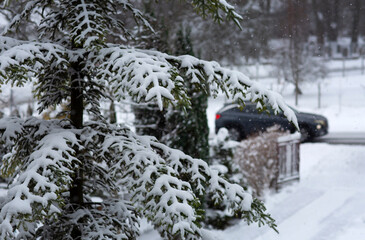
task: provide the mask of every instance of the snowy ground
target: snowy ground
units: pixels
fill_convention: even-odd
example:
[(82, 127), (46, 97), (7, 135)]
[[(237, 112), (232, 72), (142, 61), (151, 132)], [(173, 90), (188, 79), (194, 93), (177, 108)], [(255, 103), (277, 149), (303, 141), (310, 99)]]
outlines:
[(322, 144), (302, 144), (301, 149), (301, 178), (300, 182), (284, 189), (280, 193), (267, 196), (266, 205), (269, 211), (277, 221), (279, 234), (265, 227), (260, 228), (255, 225), (247, 226), (243, 222), (224, 231), (215, 231), (216, 239), (269, 240), (279, 239), (284, 240), (360, 240), (365, 239), (365, 171), (365, 146), (345, 146)]
[[(255, 224), (248, 226), (243, 222), (223, 231), (213, 231), (207, 239), (222, 240), (318, 240), (365, 240), (365, 146), (330, 145), (322, 143), (307, 143), (302, 145), (300, 154), (301, 160), (301, 178), (300, 182), (283, 189), (278, 193), (269, 193), (266, 197), (266, 205), (269, 211), (277, 221), (279, 234), (265, 227), (260, 228)], [(302, 88), (304, 93), (299, 100), (298, 109), (304, 111), (318, 113), (326, 116), (329, 120), (330, 132), (353, 131), (365, 133), (365, 76), (355, 72), (352, 76), (342, 77), (340, 73), (324, 80), (321, 86), (322, 90), (321, 108), (318, 108), (317, 95), (317, 83), (306, 83)], [(211, 99), (208, 106), (208, 120), (211, 131), (214, 135), (214, 122), (215, 112), (222, 107), (226, 100), (221, 96), (216, 99)], [(288, 103), (294, 106), (293, 88), (289, 86), (283, 89), (275, 84), (275, 80), (271, 79), (260, 80), (275, 90), (280, 90)], [(160, 240), (158, 235), (148, 224), (143, 224), (144, 234), (138, 239), (143, 240)]]

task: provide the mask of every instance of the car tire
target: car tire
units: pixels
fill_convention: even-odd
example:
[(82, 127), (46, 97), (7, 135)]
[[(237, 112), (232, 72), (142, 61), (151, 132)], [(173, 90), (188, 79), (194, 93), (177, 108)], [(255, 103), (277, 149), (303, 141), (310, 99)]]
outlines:
[(235, 127), (232, 127), (228, 129), (229, 136), (231, 140), (236, 141), (240, 141), (242, 140), (242, 136), (240, 131), (239, 129)]

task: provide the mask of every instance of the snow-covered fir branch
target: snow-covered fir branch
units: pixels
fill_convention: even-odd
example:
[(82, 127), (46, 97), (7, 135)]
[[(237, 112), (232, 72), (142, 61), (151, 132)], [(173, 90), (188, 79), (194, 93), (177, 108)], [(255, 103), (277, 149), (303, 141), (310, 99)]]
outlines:
[(56, 213), (60, 212), (59, 207), (63, 202), (59, 195), (66, 190), (71, 181), (72, 165), (79, 162), (73, 155), (74, 151), (72, 147), (79, 144), (77, 142), (76, 134), (68, 129), (62, 128), (61, 124), (50, 121), (44, 121), (32, 118), (25, 121), (5, 118), (0, 120), (1, 137), (6, 146), (13, 145), (10, 152), (3, 157), (3, 163), (1, 167), (1, 171), (9, 175), (15, 172), (17, 173), (10, 186), (5, 202), (1, 205), (0, 220), (1, 238), (5, 239), (7, 235), (14, 237), (14, 233), (13, 228), (21, 225), (24, 232), (20, 231), (20, 237), (28, 231), (28, 235), (36, 231), (34, 224), (46, 218), (52, 219)]
[[(65, 120), (45, 120), (30, 118), (25, 120), (10, 118), (0, 120), (0, 143), (6, 150), (1, 168), (2, 174), (10, 177), (11, 182), (7, 196), (0, 204), (0, 236), (4, 239), (134, 239), (139, 233), (138, 224), (141, 217), (146, 217), (165, 239), (201, 239), (200, 219), (202, 215), (199, 197), (207, 193), (213, 193), (215, 202), (226, 201), (230, 209), (249, 223), (254, 221), (275, 228), (275, 222), (265, 211), (263, 204), (244, 191), (243, 187), (228, 182), (202, 160), (193, 158), (181, 152), (159, 143), (155, 138), (137, 135), (127, 127), (108, 124), (101, 114), (99, 102), (110, 90), (118, 101), (130, 97), (137, 101), (155, 103), (162, 109), (172, 105), (190, 105), (185, 79), (191, 79), (196, 88), (215, 95), (221, 90), (242, 105), (247, 98), (258, 103), (258, 108), (265, 108), (266, 103), (277, 111), (283, 111), (290, 121), (297, 125), (295, 114), (284, 102), (281, 96), (252, 81), (241, 73), (221, 67), (218, 63), (205, 61), (189, 56), (174, 56), (151, 50), (143, 50), (108, 42), (109, 33), (118, 31), (125, 40), (132, 34), (127, 25), (128, 21), (151, 28), (143, 13), (137, 6), (138, 1), (118, 0), (61, 0), (57, 1), (35, 0), (27, 3), (25, 9), (15, 17), (6, 31), (12, 31), (23, 21), (35, 15), (39, 18), (37, 41), (22, 41), (4, 36), (0, 36), (0, 84), (9, 83), (21, 86), (26, 81), (34, 83), (40, 112), (51, 106), (69, 103)], [(238, 23), (241, 18), (232, 5), (223, 0), (210, 1), (194, 0), (189, 2), (202, 16), (212, 16), (217, 22), (227, 18)], [(84, 112), (89, 111), (94, 122), (84, 122)], [(101, 198), (100, 202), (92, 202), (93, 196)]]

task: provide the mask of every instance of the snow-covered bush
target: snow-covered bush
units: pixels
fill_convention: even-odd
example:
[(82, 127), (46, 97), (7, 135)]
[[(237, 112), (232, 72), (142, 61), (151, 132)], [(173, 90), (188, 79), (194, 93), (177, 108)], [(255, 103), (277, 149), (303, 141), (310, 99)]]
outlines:
[[(211, 168), (219, 172), (223, 177), (231, 182), (239, 185), (244, 187), (243, 175), (241, 170), (239, 166), (234, 159), (234, 153), (236, 148), (239, 143), (235, 141), (230, 140), (228, 130), (225, 128), (220, 128), (216, 136), (210, 142), (211, 155), (209, 163)], [(224, 201), (220, 203), (213, 201), (212, 194), (205, 196), (205, 209), (206, 213), (204, 222), (208, 228), (224, 229), (232, 224), (234, 219), (238, 219), (237, 218), (232, 211), (229, 211), (229, 207)]]
[(230, 139), (228, 130), (225, 128), (220, 128), (216, 136), (210, 141), (210, 147), (211, 151), (210, 163), (211, 167), (217, 170), (227, 179), (234, 183), (241, 184), (243, 179), (242, 178), (242, 174), (239, 167), (237, 163), (234, 159), (234, 154), (236, 149), (239, 144), (239, 142)]
[(289, 134), (287, 132), (282, 132), (278, 126), (274, 126), (269, 128), (264, 132), (251, 136), (244, 140), (237, 146), (234, 158), (238, 163), (243, 172), (244, 177), (248, 185), (254, 196), (259, 197), (263, 197), (264, 191), (274, 187), (278, 176), (279, 159), (278, 150), (278, 144), (277, 139), (281, 136)]
[[(151, 50), (144, 50), (107, 41), (117, 35), (126, 40), (134, 34), (125, 23), (132, 20), (141, 25), (150, 26), (143, 14), (135, 5), (136, 1), (120, 0), (31, 0), (26, 2), (25, 9), (10, 22), (5, 34), (29, 18), (38, 19), (38, 40), (26, 41), (0, 35), (0, 84), (10, 83), (19, 87), (26, 83), (34, 83), (39, 114), (52, 106), (58, 106), (69, 102), (69, 111), (62, 120), (4, 118), (0, 120), (0, 143), (6, 150), (1, 168), (2, 175), (9, 177), (11, 181), (7, 195), (0, 207), (0, 239), (135, 239), (139, 233), (138, 226), (141, 217), (147, 218), (163, 237), (169, 239), (200, 239), (202, 235), (199, 223), (200, 215), (196, 210), (200, 203), (199, 196), (214, 193), (212, 200), (216, 202), (224, 201), (230, 209), (249, 223), (256, 222), (275, 228), (275, 222), (265, 211), (264, 205), (245, 191), (241, 186), (231, 183), (209, 167), (205, 161), (193, 158), (178, 150), (169, 148), (152, 137), (135, 135), (127, 126), (110, 124), (101, 114), (100, 100), (106, 95), (106, 91), (111, 89), (116, 102), (129, 97), (138, 102), (150, 102), (163, 109), (171, 105), (190, 105), (189, 96), (183, 79), (189, 78), (207, 92), (211, 92), (214, 97), (220, 90), (243, 105), (244, 97), (260, 103), (261, 107), (268, 104), (278, 111), (282, 110), (287, 117), (297, 125), (295, 114), (284, 102), (281, 96), (252, 81), (241, 73), (221, 67), (218, 63), (204, 61), (188, 55), (174, 56)], [(225, 0), (211, 1), (195, 0), (190, 2), (197, 12), (221, 20), (223, 14), (229, 19), (238, 22), (241, 18)], [(92, 194), (97, 190), (103, 201), (92, 202)], [(120, 197), (121, 190), (129, 192), (129, 196)], [(84, 122), (86, 112), (93, 121)]]

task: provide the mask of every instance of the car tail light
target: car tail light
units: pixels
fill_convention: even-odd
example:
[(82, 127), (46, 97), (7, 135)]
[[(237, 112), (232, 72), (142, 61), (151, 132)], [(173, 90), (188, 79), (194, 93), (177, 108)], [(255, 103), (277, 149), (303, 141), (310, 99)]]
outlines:
[(222, 116), (220, 114), (216, 114), (216, 120), (217, 120)]

